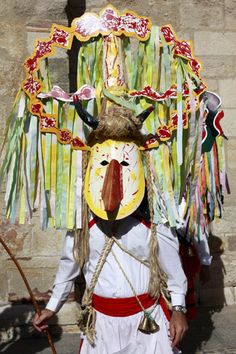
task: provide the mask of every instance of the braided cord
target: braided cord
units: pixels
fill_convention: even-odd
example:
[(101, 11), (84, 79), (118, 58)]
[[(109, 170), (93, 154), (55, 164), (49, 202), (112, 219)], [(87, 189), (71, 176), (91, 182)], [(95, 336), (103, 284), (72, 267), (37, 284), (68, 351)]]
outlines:
[[(150, 316), (151, 313), (154, 309), (154, 307), (151, 312), (149, 311), (146, 310), (143, 306), (136, 292), (136, 291), (133, 286), (125, 271), (122, 266), (116, 255), (112, 249), (111, 253), (113, 256), (121, 271), (130, 287), (136, 299), (142, 310), (146, 315)], [(154, 305), (157, 303), (158, 299), (159, 298), (157, 298)]]
[(146, 180), (147, 182), (148, 202), (150, 214), (151, 228), (150, 251), (150, 269), (149, 292), (150, 295), (155, 298), (159, 297), (162, 290), (161, 288), (166, 279), (166, 276), (160, 267), (157, 256), (158, 256), (158, 248), (157, 233), (156, 226), (153, 221), (154, 214), (153, 205), (153, 199), (152, 176), (151, 167), (150, 156), (149, 152), (145, 151), (144, 154), (146, 162), (147, 173)]
[(83, 305), (90, 305), (92, 301), (92, 297), (93, 293), (95, 287), (100, 274), (102, 269), (104, 265), (108, 255), (111, 250), (112, 246), (113, 246), (114, 242), (113, 238), (110, 238), (106, 237), (105, 243), (103, 248), (101, 252), (101, 254), (92, 277), (89, 287), (88, 286), (86, 290), (83, 299)]

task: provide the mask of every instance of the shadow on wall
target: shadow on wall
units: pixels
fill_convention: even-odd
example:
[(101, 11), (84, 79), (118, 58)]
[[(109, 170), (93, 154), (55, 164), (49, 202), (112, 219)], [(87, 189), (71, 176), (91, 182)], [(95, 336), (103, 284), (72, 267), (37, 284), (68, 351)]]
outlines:
[[(74, 37), (72, 45), (71, 50), (68, 51), (69, 65), (69, 78), (70, 92), (75, 92), (77, 89), (77, 61), (80, 45), (79, 41), (75, 38)], [(84, 0), (68, 0), (65, 10), (67, 15), (68, 20), (68, 24), (70, 27), (73, 20), (73, 19), (79, 17), (83, 15), (86, 9), (86, 1)]]
[(195, 318), (189, 320), (189, 330), (181, 345), (184, 354), (194, 354), (199, 350), (204, 349), (205, 345), (211, 337), (212, 333), (215, 328), (212, 316), (215, 312), (220, 312), (226, 303), (224, 292), (224, 281), (225, 269), (221, 257), (223, 250), (222, 240), (219, 238), (211, 234), (209, 238), (209, 244), (213, 258), (211, 266), (202, 266), (199, 276), (196, 282), (196, 295), (198, 304), (197, 315)]
[[(34, 315), (34, 311), (32, 307), (28, 305), (20, 305), (16, 304), (7, 306), (0, 314), (0, 322), (1, 326), (0, 331), (0, 353), (12, 354), (21, 353), (33, 354), (38, 353), (52, 353), (48, 343), (46, 335), (38, 333), (30, 324)], [(57, 315), (53, 319), (53, 324), (50, 328), (53, 335), (53, 341), (56, 342), (59, 340), (62, 334), (62, 330), (57, 324)]]

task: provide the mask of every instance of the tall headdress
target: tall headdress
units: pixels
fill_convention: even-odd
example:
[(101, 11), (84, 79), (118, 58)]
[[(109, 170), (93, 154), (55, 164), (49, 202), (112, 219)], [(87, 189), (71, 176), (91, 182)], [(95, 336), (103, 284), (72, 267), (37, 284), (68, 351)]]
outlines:
[[(168, 223), (172, 227), (184, 224), (191, 234), (200, 236), (205, 230), (207, 223), (220, 216), (224, 188), (227, 184), (222, 143), (223, 132), (219, 123), (224, 114), (220, 109), (220, 100), (217, 95), (207, 91), (200, 74), (200, 64), (194, 57), (190, 42), (180, 41), (170, 25), (160, 27), (152, 26), (150, 18), (139, 16), (130, 10), (120, 14), (113, 6), (108, 6), (98, 15), (89, 12), (74, 20), (70, 28), (54, 24), (49, 38), (37, 40), (32, 55), (25, 60), (26, 77), (16, 98), (12, 113), (7, 123), (7, 143), (5, 147), (5, 155), (1, 169), (1, 177), (7, 177), (7, 185), (5, 198), (7, 214), (11, 221), (23, 223), (30, 221), (35, 210), (39, 209), (42, 229), (49, 227), (76, 229), (81, 227), (81, 200), (83, 183), (81, 171), (82, 151), (92, 150), (86, 141), (90, 132), (89, 126), (97, 129), (98, 122), (92, 118), (102, 116), (105, 99), (107, 103), (105, 110), (107, 114), (116, 105), (133, 112), (134, 117), (144, 111), (143, 115), (138, 117), (143, 124), (142, 133), (146, 138), (140, 149), (149, 150), (149, 158), (153, 196), (154, 223)], [(78, 59), (78, 91), (72, 95), (65, 92), (57, 86), (50, 87), (48, 58), (53, 55), (57, 47), (69, 50), (74, 36), (82, 43)], [(74, 109), (73, 96), (80, 101)], [(137, 45), (131, 46), (136, 41)]]

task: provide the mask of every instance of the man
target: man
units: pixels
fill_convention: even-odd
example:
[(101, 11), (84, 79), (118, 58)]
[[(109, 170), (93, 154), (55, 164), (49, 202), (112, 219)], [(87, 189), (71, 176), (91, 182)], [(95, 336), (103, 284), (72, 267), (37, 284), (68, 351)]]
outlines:
[[(174, 231), (165, 225), (155, 225), (149, 220), (147, 209), (149, 205), (151, 221), (152, 221), (151, 193), (148, 172), (146, 179), (148, 205), (145, 200), (144, 194), (140, 194), (139, 201), (134, 199), (138, 192), (131, 193), (133, 189), (139, 191), (142, 187), (142, 168), (135, 170), (135, 166), (140, 164), (138, 148), (134, 154), (135, 148), (141, 143), (133, 139), (140, 137), (140, 123), (151, 113), (146, 111), (143, 117), (133, 118), (131, 111), (113, 105), (105, 118), (101, 117), (92, 135), (91, 154), (95, 161), (90, 162), (85, 179), (85, 197), (91, 211), (91, 217), (89, 223), (89, 252), (82, 263), (75, 260), (73, 252), (77, 246), (76, 233), (68, 232), (65, 238), (62, 255), (53, 289), (53, 293), (47, 306), (40, 316), (35, 316), (33, 323), (37, 331), (43, 331), (47, 326), (47, 322), (62, 306), (70, 292), (75, 279), (83, 269), (87, 285), (82, 309), (88, 310), (87, 314), (89, 319), (83, 326), (84, 332), (81, 353), (104, 353), (108, 354), (123, 353), (160, 353), (180, 353), (176, 347), (182, 338), (188, 327), (185, 315), (186, 278), (183, 271), (178, 253), (178, 239)], [(165, 279), (170, 294), (173, 312), (170, 318), (165, 302)], [(91, 118), (77, 101), (76, 107), (81, 117), (87, 124)], [(99, 199), (103, 199), (104, 211), (108, 215), (107, 220), (96, 206)], [(126, 201), (128, 205), (135, 204), (134, 210), (124, 207)], [(102, 185), (98, 188), (96, 178), (101, 177)], [(122, 128), (117, 129), (117, 115)], [(119, 130), (119, 141), (115, 134), (115, 130)], [(124, 182), (119, 191), (119, 181)], [(96, 321), (92, 318), (95, 311)], [(107, 154), (102, 152), (106, 148)], [(130, 194), (128, 202), (126, 196)], [(106, 126), (104, 131), (104, 121)], [(96, 161), (100, 161), (98, 166)]]

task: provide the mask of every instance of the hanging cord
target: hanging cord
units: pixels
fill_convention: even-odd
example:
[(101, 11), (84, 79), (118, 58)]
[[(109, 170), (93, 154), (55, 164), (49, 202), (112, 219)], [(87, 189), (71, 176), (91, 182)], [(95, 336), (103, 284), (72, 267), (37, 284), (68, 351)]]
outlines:
[[(165, 301), (168, 308), (170, 309), (172, 308), (170, 294), (167, 287), (167, 283), (166, 282), (167, 278), (163, 272), (163, 277), (161, 277), (160, 284), (160, 291), (162, 296)], [(144, 261), (138, 257), (121, 244), (117, 239), (113, 236), (114, 241), (121, 250), (145, 266), (150, 269), (150, 266), (148, 261)], [(158, 233), (164, 236), (166, 236), (165, 235), (161, 233), (158, 230)]]
[(130, 256), (135, 259), (142, 264), (147, 267), (150, 268), (148, 261), (143, 261), (143, 260), (139, 258), (125, 247), (120, 243), (119, 243), (117, 239), (114, 236), (112, 237), (114, 241), (121, 250)]
[(91, 280), (89, 287), (86, 288), (82, 301), (81, 309), (78, 321), (79, 330), (84, 334), (85, 334), (90, 344), (94, 347), (94, 338), (96, 333), (95, 328), (95, 311), (92, 307), (92, 296), (97, 282), (100, 274), (105, 263), (108, 255), (109, 254), (114, 243), (113, 238), (106, 238), (105, 243)]
[(115, 253), (111, 250), (111, 253), (113, 256), (121, 271), (130, 287), (137, 301), (145, 315), (150, 318), (153, 311), (155, 307), (154, 305), (156, 305), (158, 301), (158, 299), (156, 299), (156, 300), (153, 306), (154, 306), (152, 310), (151, 311), (147, 311), (143, 306), (131, 282), (122, 266), (117, 257)]
[[(75, 259), (78, 263), (81, 269), (82, 269), (85, 263), (88, 258), (89, 250), (89, 237), (88, 216), (88, 206), (85, 199), (84, 195), (83, 193), (82, 200), (82, 228), (80, 229), (75, 230), (73, 250), (73, 254)], [(87, 168), (88, 160), (88, 153), (84, 150), (82, 153), (82, 180), (84, 181)]]
[(167, 278), (165, 274), (161, 269), (157, 258), (158, 254), (158, 246), (156, 226), (153, 221), (154, 214), (153, 205), (152, 173), (151, 170), (150, 156), (149, 152), (145, 151), (144, 154), (146, 164), (147, 172), (146, 180), (147, 184), (147, 189), (148, 203), (150, 215), (151, 227), (150, 251), (149, 261), (150, 263), (150, 274), (149, 287), (148, 291), (151, 297), (155, 298), (159, 298), (160, 294), (164, 285), (166, 286), (166, 280)]

